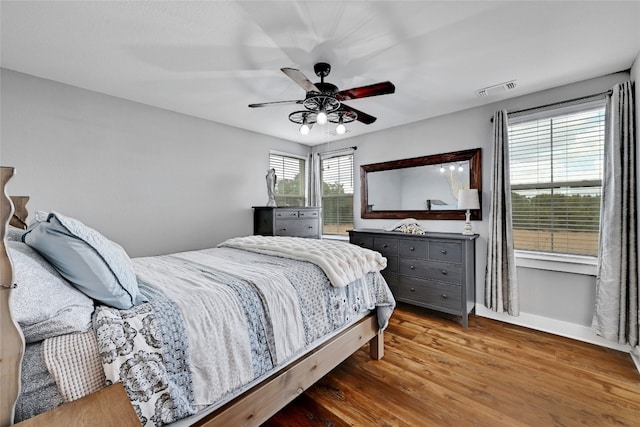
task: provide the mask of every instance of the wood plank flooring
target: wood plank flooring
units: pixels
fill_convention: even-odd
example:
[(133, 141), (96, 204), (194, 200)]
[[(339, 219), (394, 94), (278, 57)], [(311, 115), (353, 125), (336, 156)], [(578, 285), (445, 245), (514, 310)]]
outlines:
[(628, 354), (573, 340), (471, 315), (469, 329), (464, 329), (453, 319), (424, 309), (401, 304), (395, 311), (385, 335), (385, 357), (380, 361), (369, 360), (367, 348), (361, 349), (263, 425), (263, 427), (308, 426), (336, 427), (355, 426), (640, 426), (640, 375)]

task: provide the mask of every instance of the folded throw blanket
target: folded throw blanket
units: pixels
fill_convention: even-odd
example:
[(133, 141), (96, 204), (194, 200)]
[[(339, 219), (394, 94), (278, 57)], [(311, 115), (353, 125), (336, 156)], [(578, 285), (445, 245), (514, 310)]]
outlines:
[(304, 261), (312, 262), (322, 269), (334, 287), (343, 287), (363, 277), (366, 273), (383, 270), (386, 266), (386, 259), (380, 253), (345, 242), (336, 240), (326, 239), (321, 240), (295, 237), (271, 236), (248, 236), (229, 239), (217, 246), (222, 247), (228, 247)]

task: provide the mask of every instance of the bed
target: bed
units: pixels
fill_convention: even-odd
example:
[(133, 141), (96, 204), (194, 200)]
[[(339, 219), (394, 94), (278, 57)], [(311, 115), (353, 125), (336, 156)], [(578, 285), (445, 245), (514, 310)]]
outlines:
[[(259, 425), (366, 343), (373, 360), (383, 357), (383, 331), (396, 303), (380, 272), (387, 264), (380, 254), (344, 242), (309, 239), (247, 236), (230, 239), (211, 249), (129, 259), (123, 249), (83, 223), (58, 212), (38, 213), (27, 229), (26, 197), (9, 199), (5, 187), (15, 170), (2, 166), (1, 183), (0, 315), (1, 427), (48, 410), (63, 403), (82, 401), (110, 384), (121, 382), (142, 425)], [(53, 275), (59, 283), (53, 288)]]

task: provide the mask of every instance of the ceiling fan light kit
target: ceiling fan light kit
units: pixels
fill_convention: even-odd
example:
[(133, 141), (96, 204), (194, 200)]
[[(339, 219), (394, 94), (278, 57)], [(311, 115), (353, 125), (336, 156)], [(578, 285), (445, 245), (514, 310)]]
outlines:
[(331, 67), (329, 63), (319, 62), (314, 65), (314, 72), (322, 80), (314, 84), (298, 69), (284, 67), (280, 70), (306, 91), (305, 100), (280, 101), (254, 104), (249, 104), (249, 108), (254, 108), (274, 105), (289, 104), (301, 104), (306, 109), (292, 112), (288, 117), (291, 122), (301, 125), (299, 130), (302, 135), (307, 135), (314, 124), (324, 125), (329, 122), (337, 124), (336, 134), (341, 135), (347, 133), (345, 124), (357, 120), (364, 124), (372, 124), (377, 118), (348, 106), (342, 102), (344, 101), (367, 97), (395, 93), (395, 87), (390, 81), (339, 91), (337, 86), (323, 80), (330, 73)]

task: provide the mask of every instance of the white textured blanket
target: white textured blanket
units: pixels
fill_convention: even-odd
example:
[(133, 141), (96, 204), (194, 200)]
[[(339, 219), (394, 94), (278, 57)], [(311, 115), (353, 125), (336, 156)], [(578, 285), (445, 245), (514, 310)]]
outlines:
[(366, 273), (383, 270), (386, 266), (386, 259), (380, 253), (345, 242), (336, 240), (326, 239), (321, 240), (295, 237), (271, 236), (249, 236), (229, 239), (218, 246), (242, 249), (254, 252), (311, 262), (315, 264), (323, 270), (334, 287), (343, 287), (363, 277)]

